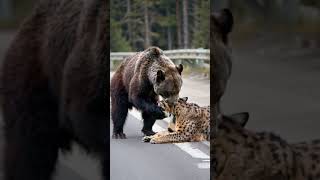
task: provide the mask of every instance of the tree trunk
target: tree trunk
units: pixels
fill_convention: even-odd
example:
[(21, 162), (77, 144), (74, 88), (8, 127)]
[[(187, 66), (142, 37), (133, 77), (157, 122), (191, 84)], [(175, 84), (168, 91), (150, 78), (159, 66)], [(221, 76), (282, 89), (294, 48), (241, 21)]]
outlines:
[(182, 43), (181, 30), (181, 15), (180, 4), (180, 0), (176, 0), (176, 18), (177, 34), (177, 47), (178, 49), (182, 47)]
[(169, 50), (172, 49), (172, 38), (171, 29), (168, 25), (167, 30), (167, 34), (168, 38), (167, 36), (168, 40), (168, 48)]
[(148, 0), (146, 0), (144, 4), (144, 14), (145, 30), (145, 40), (144, 45), (145, 49), (149, 47), (150, 45), (150, 29), (149, 20), (148, 5)]
[(193, 15), (192, 13), (193, 19), (193, 24), (191, 30), (192, 34), (192, 38), (191, 42), (192, 42), (191, 44), (192, 48), (198, 43), (196, 43), (198, 36), (197, 38), (197, 34), (199, 30), (200, 26), (200, 22), (201, 20), (199, 16), (200, 16), (200, 10), (202, 1), (197, 1), (193, 2)]
[(13, 14), (12, 15), (12, 11), (11, 0), (0, 0), (0, 19), (7, 19), (11, 18)]
[[(167, 49), (172, 49), (172, 40), (171, 29), (170, 25), (167, 25)], [(169, 17), (169, 14), (170, 16), (168, 5), (166, 8), (166, 16)]]
[[(230, 1), (228, 0), (211, 0), (210, 3), (210, 7), (212, 11), (218, 11), (224, 8), (229, 8), (230, 4)], [(253, 0), (249, 0), (251, 1)]]
[(132, 33), (131, 18), (130, 16), (131, 12), (131, 0), (127, 0), (126, 3), (127, 1), (127, 13), (126, 11), (127, 15), (127, 28), (128, 36), (128, 40), (131, 46), (133, 45), (132, 40)]
[(299, 15), (297, 12), (299, 12), (299, 0), (283, 0), (282, 5), (280, 10), (281, 16), (285, 17), (284, 21), (288, 24), (296, 23), (298, 19)]
[(264, 15), (264, 8), (260, 3), (255, 0), (245, 0), (246, 5), (248, 6), (250, 10), (254, 15), (256, 17), (263, 17)]
[(189, 46), (189, 32), (188, 25), (189, 27), (188, 18), (188, 0), (183, 0), (183, 46), (184, 48), (188, 48)]

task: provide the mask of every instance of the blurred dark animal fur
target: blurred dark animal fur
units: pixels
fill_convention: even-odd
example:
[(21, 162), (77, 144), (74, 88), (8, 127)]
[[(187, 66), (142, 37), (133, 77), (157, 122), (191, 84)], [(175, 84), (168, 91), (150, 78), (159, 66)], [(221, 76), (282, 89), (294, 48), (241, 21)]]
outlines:
[(107, 106), (109, 102), (107, 86), (109, 79), (109, 69), (107, 65), (109, 60), (109, 16), (108, 1), (92, 0), (40, 0), (32, 13), (21, 26), (8, 51), (1, 67), (1, 103), (5, 125), (4, 180), (49, 180), (54, 172), (59, 150), (67, 151), (71, 150), (71, 143), (76, 142), (89, 153), (98, 158), (101, 163), (101, 169), (104, 179), (109, 179), (108, 170), (109, 156), (106, 151), (109, 145), (108, 131), (109, 127)]

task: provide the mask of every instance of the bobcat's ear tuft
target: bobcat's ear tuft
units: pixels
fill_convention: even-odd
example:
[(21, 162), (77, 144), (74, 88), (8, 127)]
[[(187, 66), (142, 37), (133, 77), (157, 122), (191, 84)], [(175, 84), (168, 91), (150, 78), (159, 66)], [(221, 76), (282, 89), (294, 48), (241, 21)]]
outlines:
[(242, 113), (237, 113), (230, 115), (230, 118), (238, 123), (243, 127), (245, 127), (246, 123), (247, 124), (249, 117), (249, 113), (247, 112), (240, 112)]
[(188, 98), (189, 97), (182, 97), (181, 100), (185, 102), (187, 102)]

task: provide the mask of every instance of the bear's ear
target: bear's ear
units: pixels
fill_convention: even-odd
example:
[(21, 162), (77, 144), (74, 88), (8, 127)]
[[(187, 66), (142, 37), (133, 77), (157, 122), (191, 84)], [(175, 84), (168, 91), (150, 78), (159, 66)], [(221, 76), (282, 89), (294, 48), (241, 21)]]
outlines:
[(147, 51), (149, 54), (149, 55), (157, 58), (160, 57), (161, 54), (162, 56), (163, 52), (160, 48), (156, 47), (152, 47), (154, 46), (150, 47), (147, 49)]
[(220, 29), (221, 33), (225, 34), (225, 35), (231, 32), (232, 30), (234, 21), (233, 16), (230, 10), (228, 9), (223, 9), (218, 12), (214, 13), (213, 12), (213, 16), (214, 24), (219, 27), (217, 28)]
[(189, 97), (182, 97), (181, 100), (185, 102), (187, 102), (188, 98)]
[(163, 81), (164, 79), (165, 81), (165, 75), (163, 71), (162, 70), (158, 70), (157, 73), (156, 82), (159, 83)]
[(183, 65), (182, 64), (178, 64), (180, 65), (176, 66), (177, 69), (180, 75), (181, 75), (181, 74), (183, 70)]

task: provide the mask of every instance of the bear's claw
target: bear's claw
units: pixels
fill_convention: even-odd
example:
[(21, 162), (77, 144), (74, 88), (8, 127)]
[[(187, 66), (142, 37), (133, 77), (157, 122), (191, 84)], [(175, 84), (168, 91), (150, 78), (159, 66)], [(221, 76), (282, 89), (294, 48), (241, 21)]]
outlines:
[(126, 139), (126, 135), (123, 133), (113, 133), (112, 138), (113, 139)]
[(144, 136), (142, 139), (143, 142), (150, 142), (151, 138), (151, 136)]
[(157, 133), (151, 130), (142, 130), (143, 134), (146, 136), (151, 136)]

